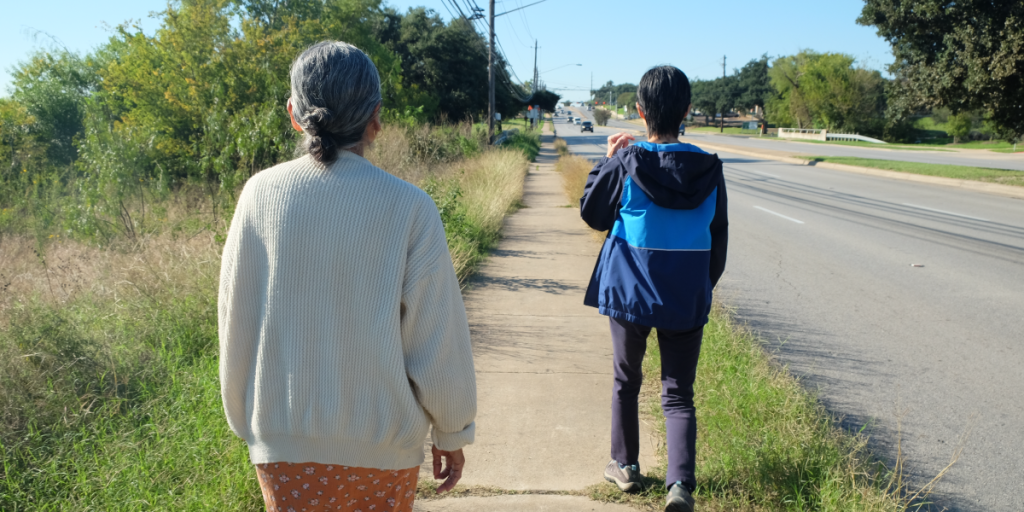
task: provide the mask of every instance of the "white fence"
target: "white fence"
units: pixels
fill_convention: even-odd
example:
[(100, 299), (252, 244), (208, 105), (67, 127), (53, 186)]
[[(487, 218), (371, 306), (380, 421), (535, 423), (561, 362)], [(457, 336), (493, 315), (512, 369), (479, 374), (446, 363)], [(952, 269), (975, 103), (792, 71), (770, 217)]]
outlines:
[(778, 138), (826, 141), (827, 140), (827, 130), (805, 129), (783, 128), (778, 128)]
[(778, 128), (778, 138), (789, 139), (827, 141), (831, 140), (844, 141), (859, 141), (884, 144), (886, 143), (881, 140), (857, 134), (845, 134), (829, 133), (828, 130), (783, 128)]

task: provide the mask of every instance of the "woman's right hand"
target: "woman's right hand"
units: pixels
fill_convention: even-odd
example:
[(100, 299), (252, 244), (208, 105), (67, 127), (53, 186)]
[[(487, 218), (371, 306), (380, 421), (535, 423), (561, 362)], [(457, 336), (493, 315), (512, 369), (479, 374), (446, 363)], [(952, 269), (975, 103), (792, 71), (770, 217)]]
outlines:
[(608, 151), (606, 156), (611, 159), (617, 151), (628, 146), (630, 142), (635, 141), (635, 138), (631, 135), (625, 132), (621, 132), (616, 134), (609, 136), (607, 140)]
[[(433, 473), (436, 480), (447, 478), (437, 489), (437, 494), (452, 490), (461, 478), (465, 460), (462, 449), (451, 451), (443, 451), (432, 445)], [(442, 470), (442, 458), (447, 460), (447, 466)]]

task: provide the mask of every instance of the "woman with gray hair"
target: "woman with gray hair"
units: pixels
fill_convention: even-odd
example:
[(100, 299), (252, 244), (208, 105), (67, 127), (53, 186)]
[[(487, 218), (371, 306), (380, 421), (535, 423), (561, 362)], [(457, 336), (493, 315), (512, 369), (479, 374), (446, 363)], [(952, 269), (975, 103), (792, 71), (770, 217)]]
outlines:
[(303, 133), (304, 156), (258, 173), (243, 187), (223, 250), (219, 297), (220, 371), (223, 403), (229, 425), (248, 445), (268, 510), (320, 510), (411, 511), (425, 436), (431, 430), (434, 478), (447, 478), (437, 492), (451, 490), (461, 477), (464, 460), (462, 448), (473, 441), (476, 409), (475, 377), (467, 320), (438, 210), (428, 194), (372, 165), (362, 155), (380, 130), (381, 83), (374, 64), (362, 51), (344, 42), (324, 41), (304, 51), (291, 66), (291, 97), (287, 106), (294, 128)]

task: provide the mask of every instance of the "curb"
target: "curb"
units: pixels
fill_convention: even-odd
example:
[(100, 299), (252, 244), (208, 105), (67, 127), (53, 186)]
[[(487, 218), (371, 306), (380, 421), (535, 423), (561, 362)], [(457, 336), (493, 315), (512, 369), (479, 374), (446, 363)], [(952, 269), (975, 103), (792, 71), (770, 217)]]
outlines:
[(815, 161), (799, 158), (775, 155), (770, 153), (724, 145), (701, 143), (701, 147), (726, 152), (804, 166), (809, 166), (886, 178), (952, 187), (1018, 199), (1024, 199), (1024, 187), (985, 182), (898, 172), (866, 167)]

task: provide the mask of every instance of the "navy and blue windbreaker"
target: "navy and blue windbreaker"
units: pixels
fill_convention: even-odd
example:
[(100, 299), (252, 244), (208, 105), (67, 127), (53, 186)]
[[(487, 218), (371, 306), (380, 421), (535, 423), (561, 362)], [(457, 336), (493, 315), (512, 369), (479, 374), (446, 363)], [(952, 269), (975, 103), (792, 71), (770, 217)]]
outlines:
[(658, 144), (643, 142), (621, 149), (611, 158), (603, 158), (590, 172), (580, 204), (582, 217), (594, 230), (610, 230), (599, 256), (584, 301), (586, 305), (599, 308), (601, 314), (639, 324), (669, 330), (689, 330), (706, 325), (712, 302), (712, 290), (724, 271), (728, 240), (727, 197), (721, 159), (689, 144)]

